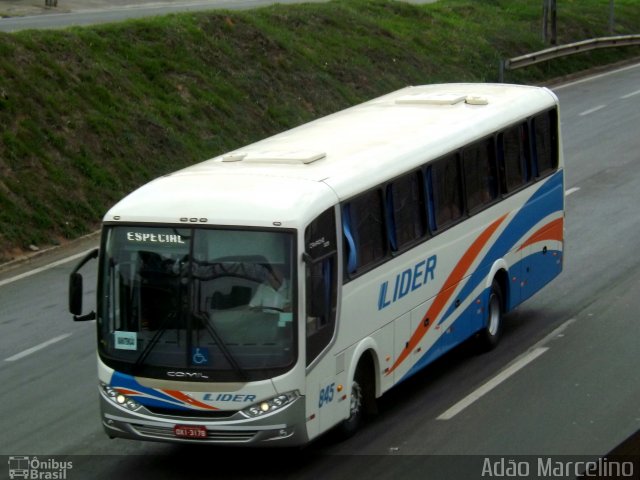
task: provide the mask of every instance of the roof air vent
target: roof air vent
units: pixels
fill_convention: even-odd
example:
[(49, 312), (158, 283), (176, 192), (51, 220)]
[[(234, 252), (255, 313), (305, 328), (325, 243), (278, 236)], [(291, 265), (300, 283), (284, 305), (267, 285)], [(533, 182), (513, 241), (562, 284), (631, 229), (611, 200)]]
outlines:
[(471, 95), (470, 95), (465, 98), (465, 103), (471, 105), (486, 105), (488, 104), (488, 100), (486, 97)]
[(235, 162), (243, 160), (246, 156), (247, 155), (246, 153), (238, 152), (232, 152), (222, 156), (222, 162)]

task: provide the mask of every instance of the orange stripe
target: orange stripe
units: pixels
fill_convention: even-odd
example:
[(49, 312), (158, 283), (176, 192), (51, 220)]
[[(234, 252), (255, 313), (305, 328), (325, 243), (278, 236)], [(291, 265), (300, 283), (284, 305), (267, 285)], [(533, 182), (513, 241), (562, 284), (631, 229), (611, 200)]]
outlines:
[(538, 230), (523, 243), (518, 250), (522, 250), (528, 246), (541, 241), (552, 240), (563, 241), (563, 218), (559, 218), (550, 222)]
[(140, 392), (134, 390), (130, 390), (125, 388), (118, 387), (114, 389), (124, 395), (134, 396), (135, 395), (140, 395)]
[(185, 394), (182, 392), (174, 390), (162, 390), (167, 394), (177, 399), (190, 405), (209, 410), (218, 410), (218, 408), (209, 405), (198, 401)]
[[(494, 222), (482, 232), (461, 258), (445, 282), (443, 286), (412, 336), (407, 347), (402, 352), (393, 365), (386, 374), (387, 376), (392, 372), (406, 359), (409, 354), (417, 345), (435, 322), (435, 320), (439, 315), (448, 302), (455, 289), (450, 287), (458, 284), (466, 274), (470, 266), (477, 257), (497, 228), (503, 222), (507, 215), (507, 213)], [(425, 325), (425, 319), (430, 319), (429, 323)]]

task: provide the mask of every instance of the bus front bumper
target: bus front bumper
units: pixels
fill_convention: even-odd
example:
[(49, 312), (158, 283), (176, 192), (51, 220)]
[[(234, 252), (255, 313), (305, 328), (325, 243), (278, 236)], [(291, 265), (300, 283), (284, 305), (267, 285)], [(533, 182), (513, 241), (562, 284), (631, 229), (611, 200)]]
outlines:
[[(201, 443), (244, 446), (293, 446), (305, 444), (308, 440), (305, 422), (304, 396), (299, 397), (278, 411), (255, 418), (247, 418), (238, 412), (230, 412), (229, 416), (224, 418), (190, 417), (152, 413), (144, 407), (134, 411), (118, 406), (101, 394), (101, 413), (104, 430), (109, 437), (175, 443)], [(176, 431), (190, 430), (198, 433), (197, 437), (180, 436)]]

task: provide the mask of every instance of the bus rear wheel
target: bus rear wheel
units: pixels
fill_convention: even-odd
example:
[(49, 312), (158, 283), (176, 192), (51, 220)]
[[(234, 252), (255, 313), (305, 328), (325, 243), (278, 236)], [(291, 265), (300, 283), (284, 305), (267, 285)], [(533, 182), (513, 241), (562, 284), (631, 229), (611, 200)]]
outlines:
[(499, 283), (494, 278), (491, 288), (488, 301), (486, 324), (484, 328), (479, 333), (478, 339), (479, 346), (482, 351), (490, 351), (496, 347), (500, 339), (502, 333), (503, 319), (503, 299), (502, 290)]

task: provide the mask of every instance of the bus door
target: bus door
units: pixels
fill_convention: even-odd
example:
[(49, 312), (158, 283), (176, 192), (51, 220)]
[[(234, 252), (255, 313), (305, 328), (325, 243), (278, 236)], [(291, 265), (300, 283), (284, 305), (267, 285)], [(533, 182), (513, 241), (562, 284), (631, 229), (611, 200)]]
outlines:
[(317, 399), (317, 404), (311, 409), (318, 412), (320, 429), (324, 430), (326, 426), (334, 424), (335, 410), (334, 406), (338, 403), (336, 359), (331, 355), (323, 355), (333, 340), (336, 326), (338, 265), (337, 260), (336, 229), (335, 211), (333, 207), (328, 209), (315, 219), (305, 230), (305, 250), (303, 256), (305, 264), (305, 299), (306, 367), (313, 366), (314, 371), (309, 377), (309, 395)]

